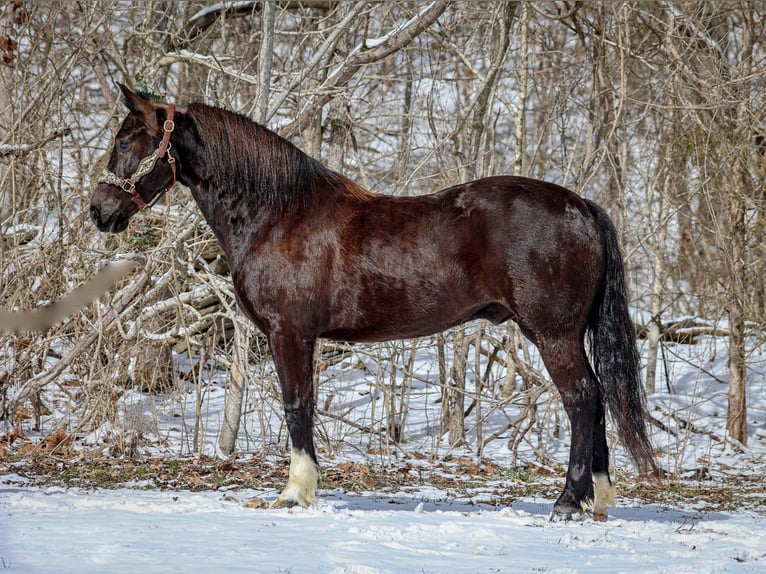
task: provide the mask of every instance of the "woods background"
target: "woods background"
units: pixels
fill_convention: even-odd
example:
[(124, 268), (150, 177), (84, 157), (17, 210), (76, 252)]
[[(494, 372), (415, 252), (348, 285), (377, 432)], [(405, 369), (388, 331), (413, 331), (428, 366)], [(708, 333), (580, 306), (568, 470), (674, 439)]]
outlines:
[[(268, 421), (281, 417), (276, 379), (259, 335), (238, 315), (224, 259), (186, 190), (177, 187), (162, 204), (134, 219), (125, 235), (107, 237), (98, 233), (88, 218), (89, 197), (124, 110), (115, 83), (123, 81), (180, 104), (196, 100), (242, 112), (282, 134), (311, 155), (376, 192), (395, 195), (424, 194), (477, 177), (510, 173), (554, 181), (604, 205), (620, 231), (637, 327), (646, 344), (648, 393), (673, 392), (673, 382), (663, 372), (663, 343), (695, 343), (702, 336), (724, 336), (729, 340), (728, 422), (725, 440), (746, 444), (746, 383), (753, 373), (750, 355), (766, 342), (766, 194), (766, 71), (763, 47), (766, 5), (758, 1), (400, 2), (264, 1), (214, 5), (202, 2), (14, 1), (0, 7), (0, 305), (10, 309), (31, 309), (61, 296), (120, 254), (133, 254), (143, 268), (109, 296), (46, 333), (0, 335), (0, 400), (4, 424), (51, 436), (61, 428), (67, 436), (81, 436), (109, 424), (114, 455), (137, 454), (149, 431), (119, 399), (128, 390), (196, 395), (197, 423), (183, 451), (204, 451), (204, 383), (222, 368), (230, 389), (244, 389), (246, 408), (263, 409), (256, 450), (284, 445), (285, 429)], [(536, 412), (540, 398), (551, 387), (513, 326), (492, 331), (479, 321), (439, 337), (361, 348), (377, 364), (394, 364), (407, 377), (418, 348), (433, 347), (438, 354), (442, 416), (437, 434), (450, 444), (460, 444), (470, 415), (481, 445), (502, 435), (482, 433), (489, 412), (512, 404), (519, 408), (507, 423), (516, 430), (509, 447), (528, 433), (551, 433), (560, 416)], [(362, 426), (388, 443), (401, 442), (407, 417), (407, 392), (392, 393), (383, 368), (370, 376), (383, 390), (385, 421), (349, 421), (327, 401), (318, 410), (343, 439), (344, 430)], [(326, 342), (317, 361), (318, 373), (349, 355), (349, 347)], [(486, 362), (503, 367), (502, 378), (493, 377)], [(235, 439), (222, 437), (218, 447), (231, 451)]]

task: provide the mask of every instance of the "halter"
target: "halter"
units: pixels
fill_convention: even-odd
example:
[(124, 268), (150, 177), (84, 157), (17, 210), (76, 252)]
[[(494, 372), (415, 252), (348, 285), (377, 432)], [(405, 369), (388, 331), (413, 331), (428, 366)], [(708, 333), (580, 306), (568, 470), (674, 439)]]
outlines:
[(175, 186), (176, 180), (176, 169), (175, 160), (170, 153), (171, 145), (169, 141), (170, 135), (173, 131), (175, 126), (173, 119), (174, 113), (174, 104), (168, 104), (167, 117), (163, 125), (163, 136), (159, 146), (153, 153), (141, 160), (134, 173), (129, 178), (120, 178), (106, 168), (102, 170), (96, 183), (104, 183), (117, 186), (132, 196), (132, 201), (136, 204), (141, 212), (150, 206), (143, 200), (140, 194), (135, 188), (135, 184), (144, 176), (152, 172), (158, 160), (163, 158), (167, 154), (173, 177), (172, 182), (164, 188), (163, 193)]

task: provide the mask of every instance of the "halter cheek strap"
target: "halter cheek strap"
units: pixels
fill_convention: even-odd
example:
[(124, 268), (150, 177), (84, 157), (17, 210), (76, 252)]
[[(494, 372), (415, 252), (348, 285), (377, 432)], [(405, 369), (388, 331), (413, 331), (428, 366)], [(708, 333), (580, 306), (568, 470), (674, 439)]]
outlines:
[(150, 207), (143, 199), (140, 194), (135, 188), (135, 184), (144, 176), (152, 172), (156, 165), (157, 161), (167, 155), (173, 178), (170, 184), (164, 188), (163, 193), (175, 186), (176, 180), (176, 163), (170, 152), (171, 145), (169, 141), (170, 135), (174, 130), (175, 126), (173, 119), (174, 115), (174, 104), (168, 104), (167, 117), (163, 125), (163, 136), (159, 146), (153, 153), (141, 160), (134, 173), (129, 178), (120, 178), (106, 168), (103, 169), (98, 178), (98, 183), (104, 183), (117, 186), (132, 196), (132, 201), (137, 204), (140, 212)]

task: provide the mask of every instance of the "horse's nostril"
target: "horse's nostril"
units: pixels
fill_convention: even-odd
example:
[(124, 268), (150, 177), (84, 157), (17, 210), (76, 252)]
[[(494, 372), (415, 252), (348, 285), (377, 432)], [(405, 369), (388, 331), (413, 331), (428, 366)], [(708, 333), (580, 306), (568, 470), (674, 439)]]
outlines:
[(105, 226), (109, 232), (114, 233), (119, 233), (123, 231), (127, 228), (128, 224), (128, 217), (120, 210), (116, 210), (109, 218), (107, 222), (105, 222)]
[(128, 218), (119, 208), (110, 213), (104, 215), (98, 207), (92, 205), (90, 208), (90, 215), (92, 220), (98, 229), (103, 232), (117, 233), (122, 231), (127, 228)]

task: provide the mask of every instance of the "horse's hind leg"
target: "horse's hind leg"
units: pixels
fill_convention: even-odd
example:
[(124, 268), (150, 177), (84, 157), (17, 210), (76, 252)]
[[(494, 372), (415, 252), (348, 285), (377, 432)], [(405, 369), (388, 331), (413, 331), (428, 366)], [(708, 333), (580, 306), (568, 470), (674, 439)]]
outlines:
[(291, 440), (291, 456), (288, 483), (273, 506), (277, 507), (308, 506), (316, 501), (315, 493), (318, 481), (318, 466), (313, 441), (313, 382), (312, 369), (314, 341), (304, 339), (300, 333), (288, 333), (280, 332), (269, 336), (270, 345), (281, 384), (286, 420)]
[[(594, 520), (606, 520), (608, 513), (606, 509), (607, 505), (614, 505), (614, 490), (609, 473), (609, 459), (608, 446), (606, 438), (606, 431), (605, 410), (602, 391), (597, 385), (598, 396), (594, 421), (592, 467), (592, 476), (594, 488), (593, 511)], [(590, 368), (589, 373), (593, 381), (598, 379)]]
[[(581, 337), (576, 334), (570, 337), (553, 339), (549, 338), (541, 340), (538, 346), (547, 369), (559, 392), (571, 426), (571, 439), (569, 463), (564, 490), (554, 505), (553, 515), (567, 518), (583, 512), (593, 505), (595, 496), (592, 469), (594, 458), (594, 434), (600, 401), (599, 390), (586, 361)], [(598, 442), (598, 448), (605, 445), (605, 434), (604, 443)], [(599, 457), (599, 466), (604, 462)]]

